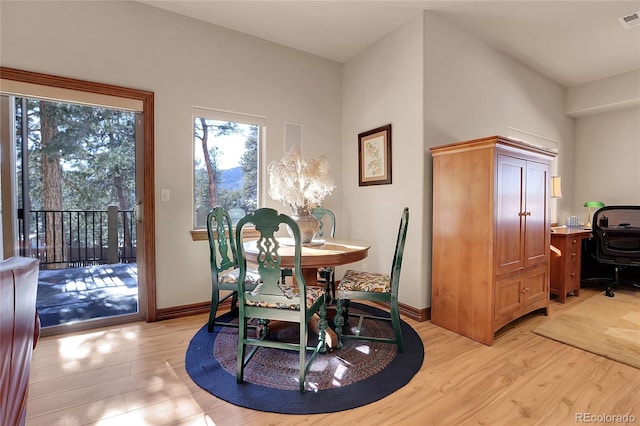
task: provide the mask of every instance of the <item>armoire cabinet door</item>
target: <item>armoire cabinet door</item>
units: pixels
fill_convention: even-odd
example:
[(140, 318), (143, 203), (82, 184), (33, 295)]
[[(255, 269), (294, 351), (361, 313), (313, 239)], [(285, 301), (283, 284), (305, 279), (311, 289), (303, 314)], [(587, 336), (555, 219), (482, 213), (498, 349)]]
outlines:
[(527, 161), (505, 155), (498, 155), (496, 166), (496, 194), (495, 203), (496, 237), (495, 245), (496, 253), (496, 274), (499, 275), (521, 269), (525, 266), (524, 237), (524, 200), (522, 196), (523, 192)]
[(523, 281), (523, 307), (525, 308), (535, 303), (543, 301), (549, 298), (549, 291), (548, 287), (549, 279), (549, 275), (548, 268), (539, 268), (526, 274)]
[(548, 258), (550, 239), (548, 229), (548, 165), (533, 161), (529, 161), (504, 155), (498, 155), (496, 179), (496, 248), (497, 252), (496, 261), (496, 271), (498, 275), (524, 268), (546, 263)]
[(550, 179), (548, 175), (549, 165), (531, 161), (528, 161), (526, 166), (525, 195), (525, 267), (546, 263), (550, 244), (550, 238), (547, 201), (548, 197), (548, 183)]
[(496, 280), (494, 306), (494, 322), (496, 322), (501, 326), (505, 323), (519, 317), (526, 311), (528, 307), (539, 302), (543, 302), (549, 298), (548, 286), (549, 280), (547, 268), (538, 268), (523, 274), (518, 274), (512, 277), (497, 281)]
[(494, 321), (499, 321), (506, 318), (509, 320), (517, 317), (522, 309), (523, 303), (523, 277), (519, 275), (508, 279), (501, 280), (496, 282), (494, 304)]

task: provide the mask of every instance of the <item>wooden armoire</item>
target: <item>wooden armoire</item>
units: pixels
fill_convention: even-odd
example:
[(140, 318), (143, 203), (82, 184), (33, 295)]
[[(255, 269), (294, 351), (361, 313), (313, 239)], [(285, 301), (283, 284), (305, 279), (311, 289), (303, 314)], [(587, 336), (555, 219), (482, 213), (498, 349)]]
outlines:
[(500, 136), (483, 138), (431, 148), (433, 159), (433, 213), (431, 317), (432, 323), (488, 345), (493, 344), (495, 332), (512, 321), (534, 310), (542, 309), (548, 315), (550, 283), (550, 226), (549, 209), (550, 163), (555, 153)]

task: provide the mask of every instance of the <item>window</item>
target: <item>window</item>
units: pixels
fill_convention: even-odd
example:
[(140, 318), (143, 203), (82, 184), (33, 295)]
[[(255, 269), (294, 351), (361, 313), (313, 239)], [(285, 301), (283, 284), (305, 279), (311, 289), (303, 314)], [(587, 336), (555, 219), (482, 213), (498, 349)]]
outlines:
[(206, 218), (208, 213), (214, 206), (219, 205), (229, 212), (234, 224), (247, 213), (254, 211), (258, 203), (258, 152), (262, 130), (266, 122), (262, 118), (198, 108), (194, 108), (194, 229), (206, 229)]

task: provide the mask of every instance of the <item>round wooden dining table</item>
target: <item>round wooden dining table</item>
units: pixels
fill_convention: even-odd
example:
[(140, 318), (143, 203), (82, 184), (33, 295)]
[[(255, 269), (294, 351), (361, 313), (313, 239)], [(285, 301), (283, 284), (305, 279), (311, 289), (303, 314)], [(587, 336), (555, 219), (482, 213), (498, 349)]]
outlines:
[[(317, 274), (319, 268), (349, 264), (365, 259), (368, 255), (370, 244), (365, 241), (334, 238), (327, 238), (320, 240), (316, 240), (302, 246), (301, 257), (302, 274), (307, 285), (311, 286), (318, 285)], [(280, 266), (284, 268), (293, 268), (295, 259), (295, 251), (292, 238), (278, 238), (279, 247), (277, 252), (281, 259)], [(243, 243), (246, 260), (250, 263), (256, 263), (258, 253), (257, 240), (250, 240)]]

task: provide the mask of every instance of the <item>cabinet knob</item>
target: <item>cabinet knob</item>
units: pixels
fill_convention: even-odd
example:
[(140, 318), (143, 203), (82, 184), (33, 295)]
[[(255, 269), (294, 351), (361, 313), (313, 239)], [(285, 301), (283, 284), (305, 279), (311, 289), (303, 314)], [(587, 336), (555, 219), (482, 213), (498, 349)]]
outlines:
[(575, 258), (576, 254), (575, 252), (572, 252), (571, 255), (572, 258)]
[(576, 273), (574, 272), (573, 272), (570, 274), (571, 278), (575, 278), (576, 277)]

